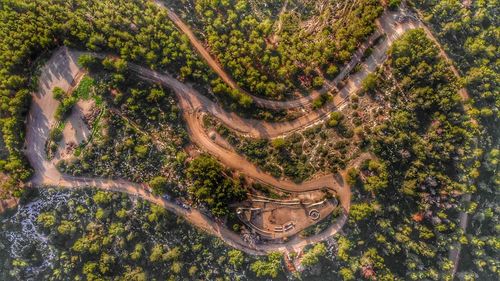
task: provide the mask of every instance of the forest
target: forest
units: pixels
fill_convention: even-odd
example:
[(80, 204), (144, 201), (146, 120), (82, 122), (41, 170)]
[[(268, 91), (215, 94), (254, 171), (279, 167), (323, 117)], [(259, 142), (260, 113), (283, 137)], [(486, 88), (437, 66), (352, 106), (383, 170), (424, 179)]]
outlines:
[(3, 196), (13, 195), (20, 196), (22, 192), (22, 183), (30, 177), (31, 170), (22, 152), (24, 140), (24, 122), (30, 100), (30, 92), (37, 89), (37, 73), (45, 58), (49, 57), (52, 50), (62, 46), (119, 54), (125, 60), (142, 62), (155, 69), (168, 69), (183, 79), (190, 78), (204, 80), (208, 79), (205, 65), (201, 62), (181, 35), (167, 18), (166, 13), (147, 1), (137, 0), (130, 1), (120, 0), (101, 1), (93, 0), (38, 0), (34, 1), (16, 0), (1, 2), (0, 10), (0, 53), (0, 123), (7, 154), (0, 161), (0, 170), (8, 175), (9, 179), (2, 182), (1, 188)]
[[(264, 258), (251, 257), (236, 249), (231, 249), (220, 240), (201, 232), (159, 206), (118, 193), (111, 193), (89, 189), (73, 191), (47, 188), (33, 191), (40, 194), (29, 194), (32, 202), (20, 208), (15, 216), (0, 216), (2, 223), (0, 230), (0, 260), (0, 280), (40, 280), (134, 280), (138, 281), (153, 280), (241, 280), (261, 280), (272, 275), (284, 281), (281, 258), (280, 254), (271, 262)], [(33, 227), (30, 232), (18, 227), (20, 222)], [(22, 243), (23, 247), (18, 247), (18, 243)], [(47, 240), (39, 239), (46, 236)]]
[(500, 134), (499, 121), (500, 94), (499, 87), (500, 78), (498, 66), (498, 49), (499, 35), (497, 31), (500, 23), (499, 14), (499, 9), (497, 1), (470, 1), (465, 5), (460, 1), (446, 1), (414, 0), (415, 7), (420, 10), (425, 21), (432, 27), (461, 72), (464, 78), (462, 82), (466, 87), (470, 95), (473, 107), (470, 112), (480, 123), (478, 142), (476, 170), (477, 176), (472, 202), (467, 206), (470, 219), (467, 231), (461, 238), (463, 261), (459, 266), (459, 276), (468, 280), (490, 280), (498, 279), (498, 260), (499, 250), (497, 238), (499, 234), (498, 225), (499, 212), (498, 207), (498, 188), (500, 184), (499, 161)]
[[(399, 280), (450, 280), (455, 260), (450, 259), (450, 249), (462, 247), (456, 279), (465, 280), (497, 280), (499, 276), (498, 209), (499, 165), (499, 132), (498, 43), (499, 9), (497, 1), (409, 0), (410, 9), (423, 18), (453, 61), (447, 62), (422, 28), (410, 31), (392, 45), (386, 63), (364, 80), (359, 92), (351, 96), (346, 111), (331, 113), (326, 123), (274, 140), (255, 140), (241, 136), (212, 120), (206, 121), (243, 155), (270, 174), (300, 182), (319, 172), (334, 172), (347, 167), (347, 184), (352, 185), (353, 200), (346, 225), (333, 239), (304, 248), (301, 274), (285, 275), (282, 255), (275, 252), (259, 259), (225, 247), (222, 241), (199, 232), (161, 207), (117, 193), (98, 191), (35, 191), (46, 203), (30, 197), (23, 184), (33, 173), (23, 154), (25, 123), (31, 92), (37, 90), (39, 69), (55, 49), (62, 46), (117, 55), (102, 60), (82, 55), (80, 63), (89, 73), (74, 94), (66, 96), (56, 88), (53, 94), (61, 103), (56, 118), (63, 122), (76, 102), (90, 92), (96, 104), (94, 139), (77, 149), (73, 160), (60, 162), (57, 167), (64, 173), (118, 178), (148, 183), (155, 195), (187, 199), (196, 206), (206, 207), (215, 218), (231, 218), (230, 204), (246, 199), (245, 180), (206, 154), (187, 154), (184, 150), (189, 141), (171, 90), (139, 80), (125, 70), (129, 61), (172, 74), (181, 81), (189, 81), (215, 95), (230, 97), (229, 108), (244, 114), (254, 109), (248, 96), (233, 90), (216, 78), (167, 17), (167, 12), (144, 0), (12, 0), (0, 2), (0, 112), (0, 197), (22, 197), (26, 214), (2, 218), (0, 279), (26, 279), (35, 275), (54, 281), (68, 276), (76, 280), (149, 280), (153, 279), (248, 280), (267, 278), (313, 280)], [(304, 92), (321, 87), (326, 79), (333, 78), (363, 40), (374, 31), (374, 21), (382, 11), (381, 1), (361, 0), (351, 9), (337, 9), (342, 1), (324, 1), (320, 10), (316, 1), (218, 1), (168, 0), (197, 31), (198, 35), (242, 89), (270, 99), (285, 99), (295, 90)], [(8, 240), (23, 234), (19, 220), (33, 221), (35, 230), (53, 246), (53, 257), (45, 257), (34, 240), (17, 256), (7, 256)], [(375, 155), (357, 168), (348, 168), (347, 163), (363, 152)], [(252, 116), (281, 119), (282, 114), (255, 110)], [(465, 213), (469, 217), (468, 227), (464, 233), (458, 220)], [(55, 142), (61, 138), (61, 128), (56, 126), (50, 138)], [(450, 70), (450, 62), (460, 71), (461, 79)], [(52, 268), (45, 267), (44, 259), (52, 261)], [(49, 144), (47, 150), (57, 150), (57, 146)], [(394, 8), (400, 1), (389, 1)]]
[[(453, 262), (448, 259), (448, 250), (457, 242), (466, 244), (470, 236), (464, 236), (456, 222), (459, 211), (471, 207), (461, 203), (457, 194), (476, 191), (475, 182), (479, 176), (477, 168), (479, 154), (474, 137), (478, 132), (478, 128), (464, 110), (458, 91), (460, 84), (425, 33), (418, 29), (407, 33), (391, 47), (389, 65), (393, 76), (398, 84), (391, 97), (391, 122), (375, 127), (376, 136), (371, 142), (375, 153), (380, 157), (381, 163), (366, 163), (357, 171), (349, 171), (350, 177), (357, 184), (355, 202), (351, 208), (349, 223), (345, 229), (347, 236), (338, 238), (338, 260), (334, 263), (343, 280), (356, 280), (363, 277), (369, 279), (375, 277), (381, 280), (403, 279), (408, 280), (449, 280)], [(376, 81), (378, 89), (392, 81), (379, 76)], [(494, 270), (495, 262), (491, 259), (483, 264)]]
[[(234, 78), (239, 86), (253, 93), (273, 99), (283, 99), (297, 90), (304, 92), (313, 88), (321, 88), (325, 78), (333, 78), (345, 62), (349, 61), (352, 55), (367, 36), (374, 31), (376, 18), (380, 15), (383, 9), (379, 1), (375, 0), (349, 1), (241, 1), (237, 0), (221, 1), (167, 0), (167, 4), (180, 10), (188, 22), (198, 27), (199, 32), (204, 38), (209, 49)], [(186, 7), (194, 7), (195, 11), (186, 10)]]

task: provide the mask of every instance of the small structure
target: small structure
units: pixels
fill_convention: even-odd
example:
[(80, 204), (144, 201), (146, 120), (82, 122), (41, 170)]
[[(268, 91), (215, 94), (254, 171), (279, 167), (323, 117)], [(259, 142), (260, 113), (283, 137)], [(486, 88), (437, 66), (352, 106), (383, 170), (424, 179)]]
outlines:
[(318, 210), (317, 209), (313, 209), (309, 211), (309, 217), (313, 220), (315, 221), (319, 219), (320, 218), (320, 214)]
[(294, 229), (295, 225), (296, 224), (292, 221), (291, 221), (287, 223), (283, 226), (284, 231), (286, 232), (291, 230)]

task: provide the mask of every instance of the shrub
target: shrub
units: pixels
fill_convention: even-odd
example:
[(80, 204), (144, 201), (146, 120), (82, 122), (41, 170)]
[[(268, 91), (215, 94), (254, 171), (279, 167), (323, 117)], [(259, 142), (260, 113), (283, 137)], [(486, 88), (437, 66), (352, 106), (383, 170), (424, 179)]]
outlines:
[(321, 88), (322, 87), (324, 83), (324, 79), (322, 77), (318, 76), (313, 79), (313, 87), (317, 89)]
[(78, 65), (84, 68), (89, 69), (93, 68), (93, 67), (97, 66), (98, 62), (97, 58), (93, 56), (88, 54), (83, 54), (85, 55), (81, 55), (78, 59)]
[(282, 149), (286, 144), (286, 140), (285, 142), (284, 138), (275, 138), (277, 139), (273, 139), (271, 143), (274, 148), (280, 150), (278, 149)]
[(339, 68), (335, 65), (334, 66), (333, 64), (329, 66), (326, 71), (327, 76), (332, 77), (336, 76), (339, 72)]
[(377, 75), (374, 73), (369, 73), (362, 82), (362, 90), (365, 92), (372, 92), (376, 89), (377, 85)]
[(328, 124), (330, 127), (334, 127), (338, 126), (338, 125), (343, 118), (343, 114), (341, 112), (335, 111), (337, 112), (333, 112), (330, 114), (330, 118)]
[(318, 243), (311, 249), (304, 254), (301, 264), (306, 267), (309, 267), (315, 265), (319, 262), (320, 257), (325, 255), (326, 253), (326, 248), (324, 244), (322, 243)]
[(59, 87), (55, 87), (53, 90), (53, 95), (54, 99), (59, 100), (57, 101), (62, 101), (63, 98), (65, 94), (65, 91)]
[(259, 260), (255, 262), (251, 265), (251, 269), (257, 276), (258, 277), (266, 277), (277, 278), (278, 275), (281, 269), (281, 264), (282, 254), (277, 252), (274, 252), (269, 254), (266, 261)]
[(167, 191), (168, 186), (168, 182), (166, 178), (161, 176), (157, 176), (149, 181), (148, 183), (151, 188), (152, 188), (153, 192), (153, 194), (157, 196), (160, 195), (165, 194)]
[(388, 4), (389, 9), (391, 10), (395, 10), (400, 6), (401, 2), (401, 0), (390, 0)]
[(356, 168), (352, 167), (348, 169), (347, 174), (346, 182), (350, 185), (352, 186), (356, 184), (358, 180), (359, 176), (359, 172)]

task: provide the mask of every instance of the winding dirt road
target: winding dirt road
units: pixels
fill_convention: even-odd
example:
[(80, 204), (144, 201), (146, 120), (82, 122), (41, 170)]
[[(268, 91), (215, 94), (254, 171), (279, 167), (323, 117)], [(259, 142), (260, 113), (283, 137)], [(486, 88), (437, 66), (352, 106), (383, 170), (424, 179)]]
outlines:
[[(313, 91), (307, 96), (295, 100), (283, 101), (277, 101), (267, 100), (250, 94), (242, 89), (210, 54), (196, 37), (189, 27), (172, 10), (167, 8), (161, 0), (154, 0), (155, 4), (168, 10), (168, 16), (174, 23), (188, 38), (193, 46), (208, 64), (219, 76), (229, 86), (251, 96), (256, 105), (267, 108), (278, 109), (286, 109), (309, 106), (314, 99), (334, 88), (347, 77), (354, 67), (360, 63), (366, 51), (380, 35), (385, 34), (388, 38), (383, 42), (375, 46), (372, 55), (365, 61), (364, 68), (361, 72), (356, 74), (348, 80), (347, 87), (342, 88), (339, 94), (335, 98), (334, 102), (321, 109), (292, 121), (276, 124), (243, 119), (233, 114), (224, 113), (222, 109), (215, 106), (208, 106), (208, 111), (234, 130), (251, 137), (258, 138), (274, 138), (314, 124), (328, 118), (328, 113), (343, 106), (350, 94), (356, 92), (360, 87), (362, 80), (386, 59), (386, 54), (393, 42), (406, 31), (415, 28), (422, 28), (430, 39), (438, 46), (440, 54), (448, 63), (452, 71), (457, 77), (462, 77), (453, 62), (429, 28), (421, 22), (422, 16), (417, 9), (418, 18), (409, 13), (404, 2), (401, 10), (394, 12), (385, 11), (383, 15), (377, 20), (377, 31), (359, 48), (350, 61), (333, 81), (327, 81), (322, 89)], [(195, 126), (190, 128), (192, 134), (198, 136), (196, 143), (201, 147), (210, 148), (208, 150), (226, 164), (237, 163), (247, 169), (249, 168), (233, 150), (220, 151), (221, 147), (214, 144), (204, 133), (203, 128)], [(449, 257), (453, 262), (454, 266), (452, 272), (453, 277), (457, 269), (460, 253), (460, 244), (450, 250)], [(465, 231), (467, 226), (468, 218), (467, 213), (462, 212), (459, 219), (460, 227)], [(469, 100), (469, 95), (466, 89), (462, 88), (458, 91), (464, 103)], [(464, 201), (470, 201), (472, 197), (468, 194), (464, 197)], [(261, 172), (252, 167), (253, 175), (257, 175)], [(324, 184), (323, 179), (318, 178), (316, 183)], [(401, 24), (397, 23), (398, 19), (403, 19)], [(192, 120), (191, 124), (201, 124)], [(187, 118), (197, 118), (191, 115)]]
[[(261, 107), (272, 109), (291, 109), (310, 106), (311, 103), (322, 94), (327, 93), (331, 90), (337, 88), (340, 82), (346, 78), (356, 66), (362, 62), (363, 56), (369, 47), (373, 47), (373, 53), (364, 61), (365, 71), (358, 77), (354, 79), (354, 84), (349, 94), (353, 93), (360, 87), (360, 83), (366, 75), (372, 72), (386, 59), (386, 55), (393, 42), (406, 31), (415, 28), (423, 28), (429, 38), (438, 46), (441, 56), (446, 59), (450, 65), (451, 69), (456, 76), (460, 78), (460, 74), (454, 64), (442, 47), (429, 28), (421, 22), (420, 18), (412, 15), (404, 4), (402, 9), (395, 11), (386, 10), (376, 21), (377, 29), (357, 50), (353, 55), (349, 63), (346, 64), (338, 75), (332, 80), (327, 80), (322, 88), (318, 90), (313, 90), (306, 96), (294, 100), (280, 101), (270, 100), (256, 96), (246, 91), (239, 86), (210, 53), (198, 39), (191, 29), (172, 9), (168, 8), (162, 0), (152, 0), (159, 7), (166, 10), (169, 18), (188, 39), (193, 47), (200, 55), (214, 72), (230, 87), (246, 94), (252, 98), (255, 104)], [(386, 35), (388, 40), (373, 46), (376, 40), (382, 35)], [(341, 99), (337, 99), (336, 104), (339, 107), (347, 96), (345, 92), (341, 92)], [(460, 95), (464, 98), (468, 98), (468, 92), (464, 89), (460, 89)], [(398, 18), (405, 18), (404, 22), (398, 24)], [(323, 116), (322, 112), (316, 111), (319, 115)]]
[(385, 56), (395, 38), (391, 35), (395, 34), (400, 35), (410, 28), (414, 28), (409, 25), (403, 25), (402, 32), (396, 28), (397, 26), (395, 19), (400, 15), (398, 12), (385, 11), (376, 22), (377, 29), (357, 50), (353, 55), (350, 62), (346, 64), (336, 78), (330, 81), (325, 81), (324, 85), (321, 89), (312, 91), (306, 96), (294, 100), (280, 101), (270, 100), (256, 96), (246, 91), (239, 86), (210, 53), (198, 39), (190, 28), (172, 9), (168, 8), (162, 0), (154, 0), (153, 2), (159, 7), (166, 10), (169, 18), (189, 40), (194, 49), (199, 53), (213, 71), (230, 87), (246, 94), (252, 98), (255, 104), (261, 107), (273, 109), (290, 109), (309, 106), (313, 100), (317, 98), (322, 94), (326, 93), (333, 89), (336, 89), (337, 85), (348, 76), (355, 66), (359, 64), (363, 58), (364, 54), (368, 48), (372, 47), (376, 39), (383, 34), (387, 34), (390, 39), (388, 44), (380, 44), (366, 62), (368, 68), (373, 71), (386, 56)]
[[(162, 206), (182, 217), (195, 226), (220, 238), (228, 244), (247, 253), (255, 255), (262, 255), (275, 251), (299, 251), (308, 244), (322, 241), (330, 237), (339, 231), (346, 222), (347, 217), (345, 213), (332, 225), (326, 230), (318, 235), (303, 239), (296, 237), (285, 243), (274, 243), (258, 244), (252, 247), (238, 235), (216, 222), (196, 209), (186, 210), (171, 202), (151, 194), (139, 184), (123, 180), (116, 180), (80, 177), (74, 177), (60, 173), (55, 166), (54, 161), (47, 160), (45, 150), (45, 143), (49, 137), (50, 129), (56, 122), (54, 116), (58, 103), (52, 96), (53, 89), (57, 86), (66, 91), (70, 91), (78, 84), (81, 72), (76, 63), (77, 59), (82, 53), (74, 51), (70, 51), (66, 48), (62, 48), (55, 53), (42, 70), (39, 85), (39, 91), (34, 93), (28, 117), (25, 153), (36, 173), (30, 183), (34, 186), (57, 186), (67, 188), (78, 188), (93, 187), (108, 191), (123, 192), (143, 199)], [(187, 116), (196, 116), (188, 113)], [(199, 120), (194, 120), (196, 124)]]
[(52, 89), (57, 86), (67, 91), (76, 86), (81, 72), (76, 63), (78, 57), (81, 53), (62, 48), (48, 61), (41, 74), (38, 93), (34, 93), (28, 119), (26, 141), (26, 154), (36, 173), (31, 181), (32, 185), (52, 185), (70, 188), (86, 187), (91, 186), (105, 190), (122, 192), (139, 197), (164, 207), (187, 220), (194, 225), (222, 239), (230, 245), (251, 254), (261, 255), (273, 251), (299, 251), (306, 245), (324, 240), (338, 232), (347, 220), (347, 215), (350, 205), (350, 188), (342, 182), (342, 178), (331, 175), (320, 176), (310, 181), (299, 184), (288, 181), (278, 180), (263, 172), (231, 149), (219, 146), (205, 134), (200, 118), (203, 112), (207, 112), (222, 120), (228, 126), (242, 133), (258, 138), (272, 138), (304, 128), (328, 117), (329, 112), (344, 105), (350, 93), (357, 91), (363, 79), (386, 59), (386, 51), (392, 42), (407, 30), (422, 26), (416, 22), (396, 23), (389, 16), (379, 22), (385, 28), (392, 31), (367, 60), (363, 70), (350, 77), (346, 85), (335, 98), (334, 102), (319, 110), (293, 121), (280, 123), (269, 123), (256, 120), (242, 119), (234, 113), (228, 113), (219, 106), (197, 92), (191, 87), (182, 83), (166, 74), (161, 74), (133, 64), (128, 66), (141, 77), (164, 85), (172, 89), (177, 96), (186, 122), (191, 140), (230, 167), (239, 170), (254, 179), (290, 192), (301, 192), (320, 189), (327, 187), (337, 192), (345, 213), (324, 232), (303, 240), (297, 236), (282, 244), (261, 244), (252, 248), (238, 235), (215, 222), (197, 210), (185, 210), (173, 203), (152, 195), (138, 184), (122, 180), (99, 179), (69, 176), (60, 173), (53, 162), (46, 159), (45, 146), (51, 127), (55, 124), (54, 115), (58, 103), (52, 96)]
[[(352, 75), (348, 75), (362, 58), (366, 50), (372, 42), (365, 43), (355, 54), (352, 60), (331, 83), (328, 87), (332, 87), (338, 83), (346, 77), (345, 85), (334, 98), (334, 100), (323, 107), (291, 121), (279, 122), (267, 122), (259, 120), (242, 118), (233, 112), (227, 112), (220, 106), (199, 93), (193, 88), (180, 82), (168, 75), (158, 73), (136, 65), (130, 65), (131, 69), (143, 77), (169, 87), (187, 94), (179, 97), (192, 105), (193, 110), (205, 111), (215, 116), (227, 126), (245, 136), (256, 138), (274, 138), (281, 137), (324, 121), (328, 119), (331, 112), (342, 108), (348, 101), (350, 95), (357, 92), (361, 87), (362, 82), (367, 75), (372, 72), (387, 59), (387, 52), (394, 41), (407, 31), (413, 29), (426, 27), (420, 21), (410, 18), (399, 24), (398, 19), (404, 16), (404, 12), (398, 11), (394, 12), (386, 11), (377, 21), (378, 30), (376, 34), (372, 35), (368, 41), (373, 41), (381, 34), (385, 34), (385, 38), (373, 48), (373, 53), (362, 63), (362, 70)], [(190, 39), (193, 45), (221, 77), (226, 77), (230, 78), (204, 48), (191, 31), (172, 11), (168, 9), (169, 13), (175, 21), (179, 27)], [(271, 101), (262, 99), (268, 108), (283, 108), (296, 107), (305, 104), (297, 100), (282, 102)], [(322, 94), (321, 89), (317, 95)], [(316, 96), (313, 92), (310, 96)]]

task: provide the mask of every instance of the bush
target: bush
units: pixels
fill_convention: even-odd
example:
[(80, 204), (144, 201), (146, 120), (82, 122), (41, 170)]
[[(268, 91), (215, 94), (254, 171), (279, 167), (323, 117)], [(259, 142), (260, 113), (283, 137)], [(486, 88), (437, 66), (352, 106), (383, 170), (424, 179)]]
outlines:
[(333, 64), (329, 66), (326, 71), (327, 76), (331, 77), (332, 78), (338, 74), (339, 73), (339, 69), (335, 64), (334, 66)]
[(134, 150), (136, 154), (139, 158), (144, 158), (148, 155), (149, 149), (147, 146), (143, 145), (139, 145), (135, 147)]
[(366, 76), (366, 77), (362, 82), (362, 90), (365, 92), (372, 92), (376, 89), (377, 85), (377, 76), (375, 73), (371, 73)]
[(312, 105), (313, 109), (317, 109), (321, 107), (328, 102), (332, 100), (332, 96), (329, 94), (321, 94), (318, 98), (313, 101)]
[(157, 176), (149, 181), (148, 183), (150, 187), (151, 187), (153, 191), (152, 193), (157, 196), (162, 195), (166, 193), (168, 189), (168, 182), (166, 178), (161, 176)]
[(351, 186), (355, 185), (358, 181), (359, 177), (359, 172), (356, 168), (352, 167), (348, 169), (347, 174), (346, 182)]
[(90, 97), (90, 92), (95, 83), (94, 79), (88, 76), (85, 76), (81, 81), (78, 87), (74, 92), (72, 96), (83, 99), (89, 99)]
[(325, 255), (326, 253), (326, 248), (324, 244), (322, 243), (318, 243), (311, 249), (304, 254), (302, 260), (301, 264), (305, 267), (309, 267), (315, 265), (319, 262), (319, 258)]
[(251, 265), (251, 269), (257, 276), (258, 277), (266, 277), (277, 278), (278, 275), (281, 269), (281, 264), (282, 254), (277, 252), (274, 252), (269, 254), (266, 261), (259, 260), (255, 262)]
[(401, 2), (401, 0), (390, 0), (388, 4), (389, 9), (391, 10), (395, 10), (400, 6)]
[(55, 127), (50, 131), (50, 139), (55, 142), (58, 142), (62, 140), (63, 134), (62, 135), (63, 129), (65, 127), (59, 126)]
[(281, 148), (285, 147), (286, 143), (284, 139), (285, 138), (275, 138), (277, 139), (273, 139), (271, 143), (274, 148), (280, 150), (278, 149), (283, 149)]
[(57, 108), (55, 114), (55, 119), (58, 120), (64, 120), (70, 112), (77, 101), (78, 100), (74, 97), (68, 97), (63, 99)]
[(65, 94), (65, 91), (59, 87), (55, 87), (53, 91), (53, 98), (59, 101), (63, 101), (62, 100)]
[(340, 122), (343, 118), (343, 114), (341, 112), (335, 111), (337, 112), (333, 112), (330, 114), (330, 118), (328, 124), (330, 127), (334, 127), (338, 126)]
[(321, 77), (318, 76), (314, 78), (313, 83), (313, 87), (317, 89), (321, 88), (322, 87), (324, 83), (324, 79)]
[(96, 57), (93, 56), (88, 54), (83, 54), (85, 55), (81, 55), (78, 59), (78, 65), (86, 69), (91, 69), (97, 66), (98, 65), (98, 61)]

